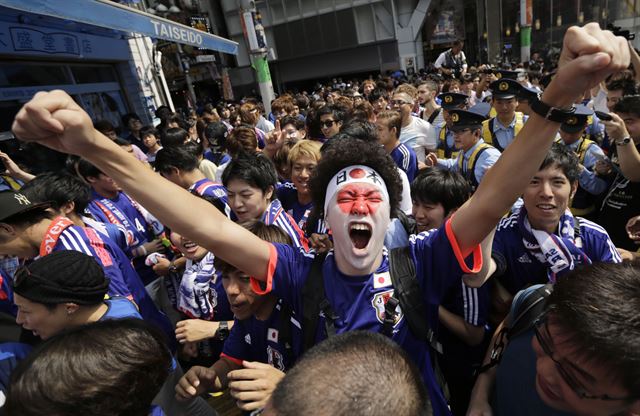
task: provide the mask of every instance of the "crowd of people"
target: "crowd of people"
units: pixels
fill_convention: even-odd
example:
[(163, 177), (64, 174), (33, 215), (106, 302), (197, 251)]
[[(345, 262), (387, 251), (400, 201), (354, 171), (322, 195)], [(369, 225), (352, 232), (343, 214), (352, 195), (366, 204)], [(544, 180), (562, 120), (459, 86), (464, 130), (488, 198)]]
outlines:
[(640, 57), (625, 39), (590, 24), (567, 30), (557, 68), (549, 68), (535, 60), (512, 69), (467, 66), (460, 41), (435, 61), (436, 73), (421, 72), (410, 79), (401, 74), (345, 83), (339, 80), (310, 92), (283, 94), (270, 103), (270, 113), (255, 99), (204, 106), (187, 118), (159, 107), (156, 125), (144, 126), (135, 113), (123, 116), (123, 131), (106, 120), (93, 120), (63, 91), (40, 92), (19, 111), (12, 128), (16, 138), (68, 154), (63, 169), (50, 170), (14, 162), (11, 154), (0, 153), (6, 171), (0, 185), (0, 326), (0, 415), (216, 415), (208, 394), (226, 392), (243, 414), (287, 415), (631, 415), (640, 413), (640, 320), (640, 273), (637, 248), (640, 243)]

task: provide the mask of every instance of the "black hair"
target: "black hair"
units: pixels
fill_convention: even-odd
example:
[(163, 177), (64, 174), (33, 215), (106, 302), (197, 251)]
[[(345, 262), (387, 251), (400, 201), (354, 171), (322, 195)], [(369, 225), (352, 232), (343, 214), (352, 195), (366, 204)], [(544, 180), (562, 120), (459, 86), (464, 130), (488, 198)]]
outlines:
[(119, 137), (116, 137), (113, 141), (119, 146), (129, 146), (132, 144), (126, 140)]
[(102, 171), (85, 159), (80, 158), (77, 163), (77, 171), (81, 178), (88, 182), (88, 177), (93, 177), (97, 178), (99, 175), (103, 173)]
[(102, 133), (102, 132), (111, 131), (115, 131), (115, 126), (108, 120), (102, 119), (94, 122), (94, 128)]
[(551, 311), (550, 321), (559, 325), (561, 332), (567, 335), (567, 341), (581, 358), (607, 368), (614, 378), (621, 381), (632, 397), (640, 397), (640, 350), (637, 345), (640, 339), (640, 270), (629, 263), (596, 263), (578, 268), (556, 282), (552, 294), (548, 297), (547, 304)]
[(373, 104), (374, 102), (378, 101), (381, 97), (385, 99), (386, 100), (388, 100), (388, 95), (386, 91), (384, 89), (376, 88), (369, 94), (368, 98), (369, 102)]
[(30, 200), (34, 203), (50, 202), (53, 209), (59, 210), (64, 205), (69, 202), (74, 202), (74, 212), (79, 215), (82, 215), (92, 198), (90, 186), (76, 176), (63, 171), (49, 172), (37, 176), (22, 187), (21, 192)]
[(213, 146), (219, 146), (224, 149), (226, 142), (226, 138), (229, 132), (227, 127), (224, 123), (220, 122), (212, 122), (207, 125), (204, 131), (204, 135), (208, 142)]
[(445, 212), (445, 217), (449, 215), (451, 211), (460, 207), (467, 201), (471, 194), (471, 187), (469, 183), (460, 173), (443, 169), (436, 167), (432, 167), (423, 170), (419, 173), (411, 184), (411, 199), (420, 203), (430, 204), (441, 204)]
[(346, 114), (341, 107), (334, 105), (327, 105), (322, 107), (316, 112), (316, 116), (319, 121), (322, 115), (333, 115), (334, 121), (338, 121), (343, 122), (346, 120)]
[(290, 116), (288, 115), (283, 117), (280, 121), (280, 126), (283, 127), (287, 125), (287, 124), (291, 124), (298, 130), (304, 130), (305, 128), (305, 121), (302, 119), (296, 116)]
[(140, 319), (117, 319), (100, 321), (68, 330), (43, 343), (14, 369), (5, 409), (8, 416), (31, 416), (49, 414), (70, 416), (145, 415), (149, 413), (152, 401), (162, 387), (169, 374), (172, 363), (172, 357), (161, 334)]
[[(314, 215), (320, 218), (324, 216), (323, 212), (327, 187), (332, 177), (344, 168), (353, 165), (363, 165), (374, 169), (382, 178), (387, 188), (391, 215), (395, 216), (400, 203), (402, 184), (394, 161), (382, 146), (377, 145), (377, 138), (374, 127), (368, 123), (352, 123), (347, 131), (353, 132), (354, 136), (347, 134), (342, 131), (322, 146), (322, 156), (310, 181), (310, 186), (314, 207)], [(370, 129), (374, 133), (368, 133)]]
[(161, 137), (161, 142), (164, 147), (179, 146), (184, 144), (188, 140), (189, 134), (187, 130), (182, 128), (171, 128), (167, 129)]
[(16, 228), (26, 228), (33, 225), (37, 224), (44, 220), (49, 219), (53, 219), (54, 215), (49, 211), (48, 212), (47, 207), (40, 207), (23, 211), (6, 218), (0, 222), (10, 225)]
[(322, 413), (337, 416), (361, 415), (380, 416), (392, 414), (401, 415), (424, 416), (432, 414), (429, 397), (420, 373), (410, 357), (401, 347), (385, 336), (368, 331), (350, 331), (329, 338), (310, 349), (286, 375), (278, 384), (271, 397), (271, 404), (276, 414), (286, 416), (318, 414), (318, 409), (322, 409)]
[(616, 113), (630, 114), (637, 118), (640, 118), (640, 95), (623, 96), (614, 106), (613, 111)]
[(160, 136), (158, 130), (154, 127), (150, 125), (146, 126), (143, 126), (140, 131), (140, 137), (143, 138), (149, 135), (151, 135), (155, 136), (157, 140), (160, 140)]
[(278, 179), (276, 168), (272, 161), (264, 155), (260, 153), (252, 153), (241, 152), (238, 156), (231, 160), (224, 170), (222, 177), (222, 183), (226, 188), (230, 181), (235, 179), (244, 181), (253, 187), (259, 188), (264, 193), (268, 192), (270, 187), (273, 191), (271, 200), (275, 199), (276, 192), (275, 191)]
[(198, 156), (190, 146), (183, 145), (181, 146), (176, 146), (164, 147), (157, 152), (154, 167), (156, 171), (162, 174), (166, 174), (171, 172), (172, 168), (176, 168), (184, 172), (190, 172), (198, 168), (199, 162)]
[(127, 127), (130, 120), (136, 120), (141, 121), (140, 117), (135, 113), (128, 113), (124, 115), (123, 115), (121, 119), (124, 126)]
[(574, 151), (573, 151), (563, 144), (557, 143), (553, 143), (550, 149), (540, 167), (539, 170), (543, 170), (549, 167), (555, 166), (561, 169), (564, 174), (571, 183), (577, 182), (580, 172), (579, 161)]
[(634, 95), (638, 93), (638, 89), (635, 80), (631, 79), (621, 78), (623, 79), (617, 79), (610, 82), (606, 84), (607, 91), (615, 91), (622, 90), (624, 96), (630, 95)]

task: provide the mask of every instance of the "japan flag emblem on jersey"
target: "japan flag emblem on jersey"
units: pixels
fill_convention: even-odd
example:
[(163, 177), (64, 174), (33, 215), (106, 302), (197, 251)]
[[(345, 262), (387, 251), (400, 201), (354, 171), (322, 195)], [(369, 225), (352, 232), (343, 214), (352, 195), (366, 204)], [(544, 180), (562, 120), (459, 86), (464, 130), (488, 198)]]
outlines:
[(277, 343), (278, 341), (278, 336), (279, 332), (278, 330), (273, 328), (269, 328), (267, 332), (267, 340), (271, 342)]
[[(380, 293), (376, 293), (372, 300), (372, 305), (376, 311), (376, 315), (377, 319), (380, 323), (384, 323), (385, 313), (385, 306), (389, 298), (393, 296), (395, 290), (391, 289)], [(396, 314), (395, 315), (394, 328), (396, 327), (403, 317), (403, 313), (399, 304), (398, 305), (395, 310)]]
[(389, 286), (392, 284), (390, 276), (390, 274), (387, 270), (387, 272), (378, 273), (374, 273), (373, 277), (373, 281), (374, 289), (376, 289)]

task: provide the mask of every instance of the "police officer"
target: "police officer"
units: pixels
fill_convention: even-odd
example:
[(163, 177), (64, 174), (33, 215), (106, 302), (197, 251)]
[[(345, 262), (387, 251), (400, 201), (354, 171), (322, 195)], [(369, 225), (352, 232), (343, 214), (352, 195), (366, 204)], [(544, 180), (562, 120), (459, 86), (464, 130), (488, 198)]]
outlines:
[(504, 77), (491, 83), (489, 88), (492, 92), (492, 104), (496, 111), (496, 116), (488, 120), (483, 123), (482, 135), (485, 142), (492, 145), (501, 152), (513, 141), (515, 137), (522, 128), (527, 118), (524, 114), (516, 111), (518, 104), (517, 96), (521, 90), (521, 85), (516, 81)]
[(593, 112), (591, 109), (583, 105), (577, 105), (574, 115), (561, 124), (560, 131), (560, 136), (561, 140), (566, 146), (577, 154), (581, 169), (578, 181), (579, 185), (578, 189), (571, 204), (571, 210), (573, 214), (588, 218), (595, 210), (596, 197), (604, 192), (607, 188), (607, 182), (602, 178), (598, 176), (594, 170), (595, 165), (598, 160), (602, 160), (606, 158), (602, 149), (592, 140), (585, 136), (585, 130), (588, 126), (588, 121)]
[(456, 158), (444, 159), (438, 159), (430, 156), (430, 162), (447, 169), (460, 172), (469, 182), (474, 192), (485, 173), (497, 160), (500, 156), (500, 152), (492, 146), (484, 142), (481, 136), (482, 124), (486, 118), (489, 108), (487, 103), (480, 103), (473, 107), (469, 111), (456, 109), (450, 111), (451, 129), (454, 136), (454, 142), (456, 149), (460, 151)]
[(531, 112), (530, 105), (531, 101), (538, 99), (541, 92), (538, 88), (532, 87), (521, 86), (521, 89), (517, 96), (518, 105), (515, 112), (521, 112), (528, 117)]
[(455, 158), (458, 153), (456, 150), (454, 143), (454, 136), (450, 129), (452, 124), (450, 117), (450, 111), (454, 109), (459, 109), (466, 110), (468, 107), (468, 96), (464, 94), (451, 92), (439, 94), (438, 99), (440, 100), (443, 111), (443, 117), (445, 121), (440, 126), (436, 126), (436, 137), (438, 138), (437, 157), (442, 159), (449, 158)]

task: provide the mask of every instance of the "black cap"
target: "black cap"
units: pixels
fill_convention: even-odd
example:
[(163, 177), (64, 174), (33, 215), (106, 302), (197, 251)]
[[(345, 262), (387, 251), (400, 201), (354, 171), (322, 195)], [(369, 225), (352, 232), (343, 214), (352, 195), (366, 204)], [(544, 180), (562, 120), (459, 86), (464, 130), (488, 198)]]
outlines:
[(0, 221), (3, 221), (10, 217), (27, 211), (47, 208), (51, 205), (47, 202), (34, 204), (22, 193), (9, 190), (7, 191), (0, 192)]
[(516, 81), (512, 79), (500, 79), (493, 82), (489, 85), (492, 95), (494, 99), (508, 99), (516, 97), (520, 93), (521, 89), (521, 85)]
[(486, 112), (484, 114), (485, 108), (475, 108), (479, 106), (475, 106), (471, 109), (469, 111), (457, 109), (450, 110), (450, 118), (452, 123), (451, 130), (453, 131), (460, 130), (466, 128), (477, 128), (481, 126), (483, 121), (487, 119)]
[(584, 130), (588, 120), (588, 117), (593, 114), (593, 110), (592, 110), (584, 105), (575, 105), (575, 112), (570, 116), (561, 124), (560, 129), (567, 133), (576, 133)]
[(81, 305), (94, 305), (100, 303), (108, 292), (109, 280), (105, 275), (102, 268), (92, 256), (73, 250), (63, 250), (54, 252), (38, 259), (26, 266), (17, 270), (14, 279), (14, 292), (34, 302), (59, 304), (69, 302)]
[(510, 79), (517, 80), (519, 73), (518, 71), (507, 70), (499, 69), (501, 70), (496, 70), (494, 73), (498, 79)]
[(458, 108), (461, 105), (467, 105), (469, 97), (464, 94), (451, 92), (448, 92), (437, 95), (441, 102), (441, 106), (446, 110)]
[(521, 86), (521, 88), (520, 92), (517, 96), (519, 100), (533, 101), (534, 100), (539, 98), (540, 91), (538, 89)]

